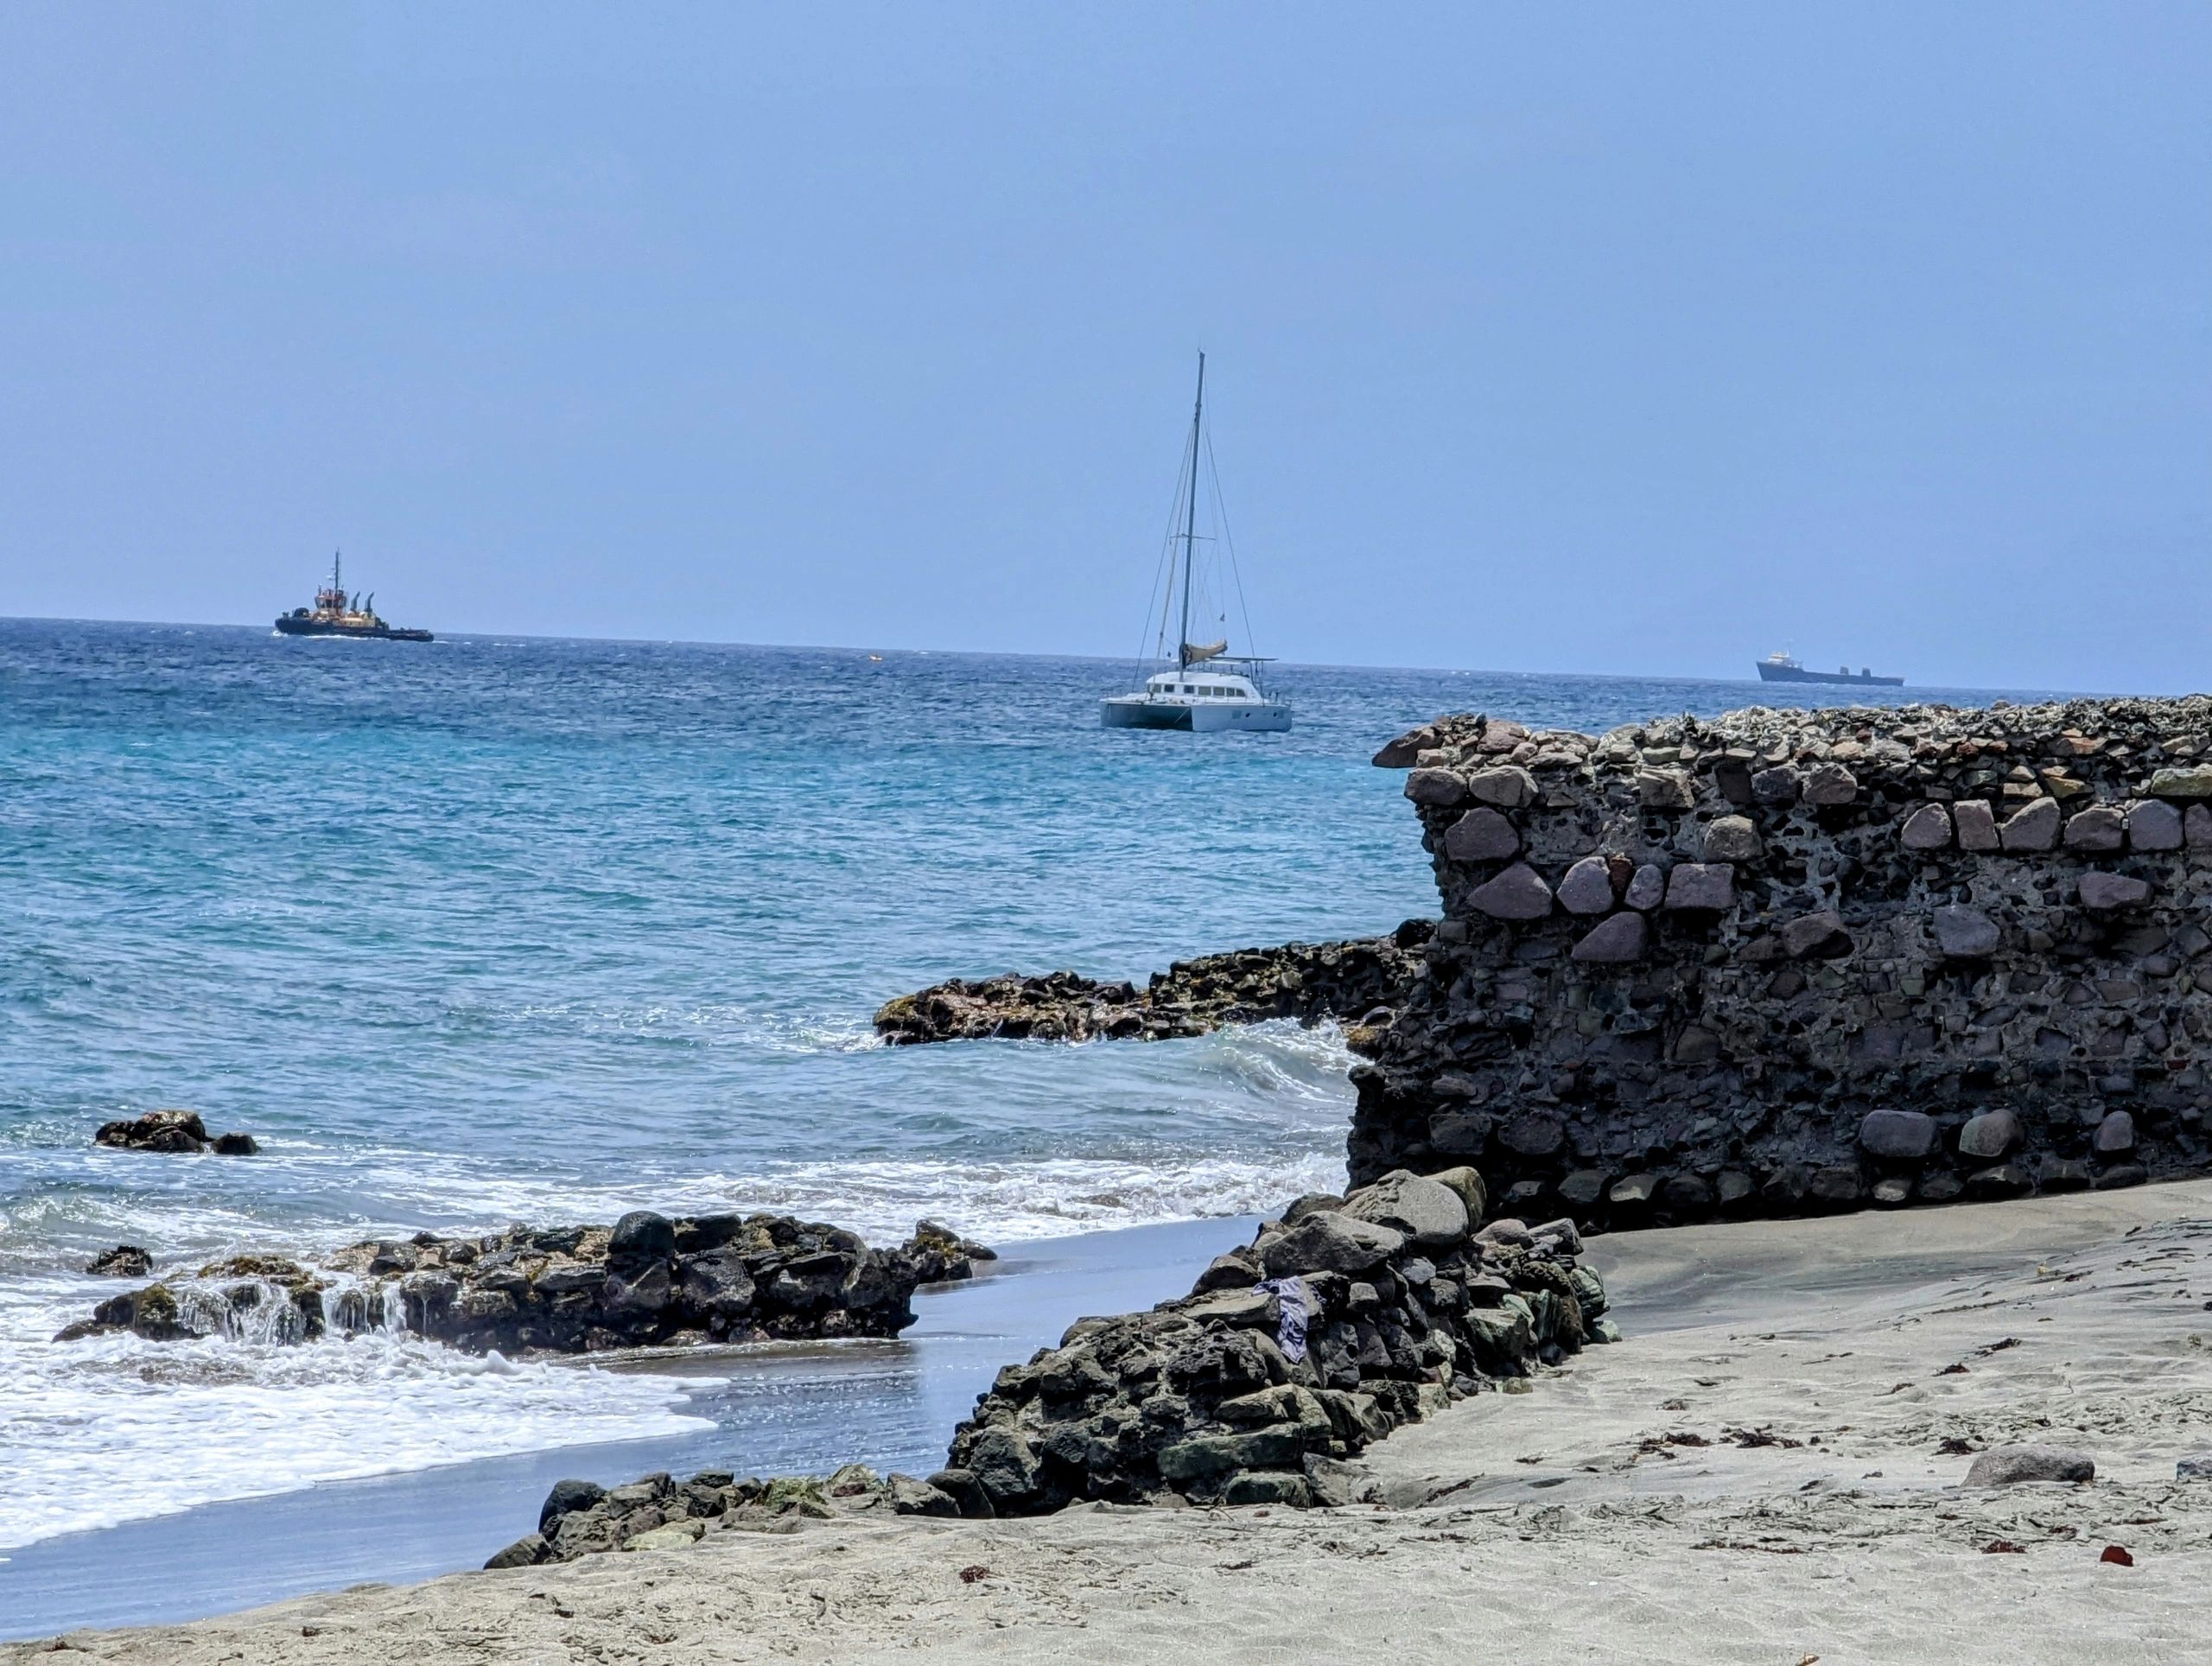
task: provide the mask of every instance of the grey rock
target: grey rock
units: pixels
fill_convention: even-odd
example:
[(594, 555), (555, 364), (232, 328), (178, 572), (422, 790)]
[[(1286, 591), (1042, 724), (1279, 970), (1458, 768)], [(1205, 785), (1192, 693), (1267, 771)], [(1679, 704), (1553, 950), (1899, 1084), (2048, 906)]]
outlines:
[(1980, 799), (1963, 799), (1951, 806), (1958, 845), (1961, 850), (1979, 852), (1994, 851), (1999, 848), (1999, 839), (1993, 812), (1988, 804)]
[(2094, 1150), (2101, 1156), (2123, 1155), (2134, 1150), (2137, 1140), (2134, 1121), (2131, 1114), (2125, 1110), (2113, 1110), (2102, 1118), (2094, 1134), (2092, 1142)]
[(1469, 906), (1494, 919), (1515, 921), (1542, 919), (1552, 912), (1553, 896), (1550, 888), (1535, 869), (1525, 863), (1516, 863), (1468, 893)]
[(1923, 1112), (1898, 1110), (1876, 1110), (1862, 1118), (1859, 1135), (1859, 1145), (1871, 1154), (1885, 1160), (1915, 1162), (1924, 1160), (1934, 1148), (1938, 1129), (1933, 1118)]
[(1437, 736), (1435, 724), (1427, 724), (1411, 730), (1389, 742), (1374, 754), (1371, 762), (1374, 766), (1386, 768), (1407, 768), (1415, 762), (1421, 751), (1435, 747)]
[(1747, 817), (1738, 815), (1718, 817), (1706, 827), (1702, 848), (1704, 858), (1707, 862), (1746, 862), (1758, 860), (1764, 849), (1755, 824)]
[(1930, 919), (1939, 949), (1948, 957), (1963, 959), (1981, 959), (1995, 954), (2002, 941), (2000, 928), (1984, 912), (1965, 906), (1949, 905), (1936, 908)]
[(2144, 799), (2129, 805), (2126, 818), (2126, 839), (2132, 848), (2139, 851), (2164, 851), (2183, 849), (2184, 839), (2183, 815), (2171, 804), (2158, 799)]
[(1483, 1177), (1474, 1167), (1460, 1165), (1437, 1171), (1427, 1178), (1452, 1189), (1459, 1198), (1466, 1211), (1470, 1224), (1479, 1222), (1487, 1211), (1487, 1190)]
[(1900, 842), (1906, 849), (1923, 851), (1948, 849), (1952, 843), (1953, 826), (1949, 811), (1942, 804), (1930, 803), (1921, 805), (1906, 818), (1900, 831)]
[(496, 1553), (482, 1565), (486, 1571), (535, 1565), (547, 1559), (551, 1548), (541, 1533), (532, 1532)]
[(2176, 1479), (2179, 1482), (2196, 1482), (2212, 1481), (2212, 1456), (2196, 1456), (2177, 1459), (2176, 1466)]
[(1306, 1475), (1278, 1471), (1241, 1471), (1230, 1476), (1223, 1487), (1222, 1502), (1229, 1506), (1281, 1505), (1304, 1509), (1312, 1500), (1312, 1491)]
[(1201, 1479), (1243, 1468), (1265, 1468), (1298, 1463), (1303, 1455), (1304, 1440), (1301, 1431), (1294, 1426), (1276, 1426), (1244, 1434), (1202, 1435), (1166, 1447), (1159, 1453), (1159, 1472), (1170, 1481)]
[(1419, 1247), (1434, 1249), (1450, 1248), (1465, 1239), (1471, 1225), (1465, 1204), (1454, 1190), (1433, 1179), (1424, 1179), (1402, 1169), (1385, 1175), (1370, 1186), (1355, 1190), (1348, 1195), (1343, 1214), (1354, 1219), (1373, 1222), (1403, 1232)]
[(1570, 955), (1574, 961), (1592, 963), (1626, 963), (1642, 959), (1646, 952), (1649, 930), (1644, 914), (1625, 911), (1602, 920), (1574, 944)]
[(949, 1493), (926, 1481), (903, 1473), (893, 1472), (887, 1478), (887, 1492), (894, 1514), (956, 1517), (962, 1514), (958, 1502)]
[(1878, 1180), (1872, 1189), (1871, 1195), (1876, 1204), (1886, 1206), (1896, 1206), (1909, 1201), (1912, 1193), (1913, 1183), (1909, 1178), (1892, 1175)]
[(152, 1260), (149, 1251), (135, 1245), (119, 1244), (102, 1252), (87, 1265), (85, 1270), (88, 1275), (137, 1278), (148, 1275), (151, 1272)]
[(649, 1552), (685, 1548), (696, 1542), (705, 1533), (705, 1523), (701, 1520), (686, 1518), (664, 1523), (632, 1536), (623, 1542), (621, 1548), (625, 1552)]
[(2163, 798), (2183, 800), (2202, 800), (2212, 798), (2212, 766), (2189, 766), (2161, 768), (2154, 772), (2147, 789), (2151, 796)]
[(1967, 1192), (1977, 1199), (2000, 1199), (2026, 1195), (2033, 1187), (2033, 1180), (2017, 1163), (2005, 1163), (1980, 1171), (1967, 1177), (1966, 1186)]
[(1647, 863), (1637, 868), (1624, 894), (1624, 900), (1632, 909), (1647, 912), (1658, 908), (1664, 898), (1666, 885), (1666, 873), (1656, 865)]
[(2023, 1132), (2018, 1117), (2010, 1109), (1999, 1109), (1971, 1117), (1961, 1129), (1957, 1148), (1961, 1156), (1992, 1160), (2004, 1157), (2018, 1144)]
[(1405, 1236), (1393, 1228), (1341, 1213), (1323, 1213), (1307, 1217), (1268, 1244), (1262, 1262), (1271, 1278), (1319, 1272), (1355, 1274), (1365, 1271), (1401, 1251)]
[(1792, 958), (1835, 958), (1849, 953), (1853, 946), (1840, 913), (1834, 910), (1823, 910), (1792, 918), (1783, 925), (1778, 934), (1785, 951)]
[(1525, 769), (1513, 765), (1479, 769), (1466, 778), (1466, 791), (1478, 802), (1503, 809), (1519, 809), (1534, 803), (1538, 794), (1534, 777)]
[(1694, 786), (1688, 774), (1678, 770), (1648, 768), (1637, 771), (1634, 780), (1640, 804), (1647, 811), (1667, 812), (1687, 811), (1694, 804)]
[(1584, 915), (1603, 914), (1611, 909), (1615, 900), (1611, 874), (1605, 859), (1599, 855), (1585, 856), (1570, 866), (1560, 882), (1557, 894), (1559, 903), (1571, 913)]
[(2068, 817), (2064, 824), (2063, 843), (2066, 849), (2085, 852), (2098, 853), (2119, 851), (2126, 845), (2126, 824), (2120, 810), (2109, 805), (2093, 805)]
[(1657, 1177), (1646, 1173), (1628, 1175), (1614, 1184), (1608, 1193), (1609, 1200), (1616, 1209), (1634, 1210), (1646, 1207), (1653, 1201), (1658, 1188)]
[(2149, 883), (2140, 878), (2093, 870), (2080, 876), (2078, 893), (2082, 906), (2095, 912), (2109, 912), (2138, 906), (2148, 901), (2152, 890)]
[(2037, 1179), (2037, 1189), (2043, 1192), (2055, 1194), (2088, 1189), (2094, 1177), (2088, 1164), (2079, 1160), (2047, 1156), (2041, 1162)]
[(1834, 762), (1823, 762), (1815, 766), (1805, 778), (1802, 792), (1803, 802), (1816, 806), (1834, 806), (1850, 804), (1855, 801), (1859, 789), (1858, 779), (1847, 767)]
[(2000, 830), (2001, 848), (2007, 852), (2045, 852), (2056, 847), (2060, 833), (2062, 817), (2057, 800), (2044, 797), (2032, 801), (2006, 819)]
[(594, 1509), (607, 1495), (607, 1490), (599, 1484), (580, 1479), (563, 1479), (554, 1484), (542, 1506), (538, 1526), (539, 1533), (544, 1533), (564, 1515)]
[(1541, 1113), (1522, 1113), (1509, 1119), (1499, 1132), (1500, 1142), (1508, 1149), (1523, 1156), (1535, 1158), (1547, 1157), (1557, 1152), (1564, 1143), (1565, 1129), (1559, 1118)]
[(1796, 802), (1801, 791), (1801, 779), (1797, 771), (1786, 766), (1778, 766), (1755, 772), (1751, 778), (1751, 787), (1754, 798), (1762, 803), (1777, 805), (1786, 805)]
[(640, 1210), (624, 1214), (615, 1224), (608, 1242), (607, 1258), (610, 1267), (632, 1266), (652, 1260), (665, 1260), (676, 1254), (676, 1237), (673, 1222), (653, 1211)]
[(1521, 836), (1510, 820), (1493, 807), (1481, 804), (1465, 812), (1446, 832), (1444, 843), (1445, 855), (1451, 860), (1468, 862), (1503, 860), (1516, 855), (1521, 848)]
[(2094, 1461), (2087, 1454), (2073, 1450), (2042, 1445), (2023, 1445), (1990, 1449), (1977, 1455), (1968, 1471), (1965, 1485), (1974, 1487), (1996, 1487), (2031, 1482), (2088, 1483), (2094, 1478)]
[(2191, 804), (2183, 815), (2184, 843), (2187, 849), (2196, 852), (2212, 848), (2212, 809), (2202, 804)]
[(1403, 790), (1406, 798), (1416, 804), (1448, 807), (1464, 802), (1467, 795), (1465, 780), (1458, 772), (1450, 769), (1429, 766), (1414, 768), (1408, 774)]
[(1703, 863), (1680, 863), (1669, 874), (1665, 908), (1671, 912), (1725, 912), (1734, 906), (1733, 868), (1726, 865)]

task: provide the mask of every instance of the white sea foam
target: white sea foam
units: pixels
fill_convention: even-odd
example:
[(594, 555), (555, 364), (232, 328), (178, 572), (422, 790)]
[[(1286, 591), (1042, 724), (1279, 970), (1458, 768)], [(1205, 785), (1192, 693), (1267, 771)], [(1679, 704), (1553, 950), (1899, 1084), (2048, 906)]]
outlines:
[(51, 1332), (117, 1288), (111, 1281), (60, 1277), (16, 1282), (0, 1294), (0, 1548), (221, 1500), (592, 1440), (669, 1434), (708, 1426), (682, 1409), (698, 1377), (681, 1380), (574, 1364), (481, 1358), (386, 1332), (298, 1345), (228, 1336), (164, 1345), (116, 1335), (54, 1345)]
[[(633, 1207), (678, 1212), (770, 1210), (850, 1225), (877, 1243), (898, 1242), (925, 1216), (993, 1243), (1268, 1211), (1301, 1192), (1340, 1188), (1348, 1055), (1336, 1030), (1281, 1023), (1115, 1052), (995, 1047), (988, 1057), (1016, 1103), (1035, 1103), (1039, 1079), (1094, 1096), (1066, 1105), (1071, 1127), (1039, 1140), (1046, 1119), (1031, 1109), (1002, 1136), (985, 1125), (925, 1154), (695, 1167), (679, 1148), (533, 1173), (502, 1150), (438, 1151), (270, 1135), (251, 1166), (213, 1158), (164, 1160), (130, 1189), (59, 1184), (15, 1199), (0, 1218), (0, 1548), (227, 1498), (568, 1444), (666, 1434), (707, 1426), (684, 1408), (697, 1380), (554, 1362), (476, 1358), (397, 1333), (297, 1342), (276, 1299), (240, 1308), (210, 1292), (187, 1300), (221, 1336), (162, 1345), (118, 1335), (57, 1345), (53, 1333), (124, 1286), (60, 1269), (107, 1243), (149, 1243), (167, 1250), (157, 1271), (171, 1277), (215, 1255), (245, 1250), (310, 1256), (362, 1237), (432, 1223), (442, 1231), (613, 1219)], [(1092, 1153), (1058, 1154), (1096, 1124), (1122, 1129)], [(696, 1015), (611, 1014), (686, 1033)], [(99, 1154), (48, 1154), (57, 1180)], [(821, 1038), (837, 1051), (858, 1037)]]

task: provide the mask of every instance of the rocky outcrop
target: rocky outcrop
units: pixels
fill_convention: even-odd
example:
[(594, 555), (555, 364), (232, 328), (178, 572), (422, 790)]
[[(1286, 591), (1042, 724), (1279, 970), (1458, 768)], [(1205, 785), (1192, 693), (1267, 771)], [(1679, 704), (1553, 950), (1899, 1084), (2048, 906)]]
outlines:
[(1466, 1160), (1503, 1185), (1504, 1210), (1621, 1224), (2016, 1195), (2205, 1172), (2212, 1164), (2202, 1116), (2212, 1003), (2212, 698), (2012, 706), (1737, 711), (1707, 723), (1687, 715), (1592, 736), (1450, 716), (1384, 749), (1376, 760), (1401, 767), (1436, 872), (1444, 916), (1403, 1001), (1354, 1074), (1359, 1097), (1349, 1150), (1353, 1180)]
[(112, 1148), (156, 1153), (213, 1153), (228, 1155), (255, 1155), (259, 1147), (251, 1135), (237, 1131), (210, 1136), (199, 1113), (177, 1110), (155, 1110), (136, 1118), (110, 1122), (98, 1128), (94, 1142)]
[(1402, 1423), (1612, 1335), (1601, 1284), (1574, 1259), (1580, 1243), (1570, 1222), (1529, 1229), (1510, 1220), (1472, 1230), (1484, 1206), (1483, 1181), (1463, 1167), (1428, 1177), (1395, 1172), (1345, 1198), (1306, 1197), (1261, 1228), (1253, 1244), (1214, 1261), (1190, 1295), (1142, 1313), (1077, 1321), (1058, 1345), (1003, 1371), (953, 1438), (947, 1467), (928, 1479), (965, 1515), (1034, 1515), (1078, 1500), (1325, 1504), (1351, 1501), (1340, 1462)]
[(1157, 1040), (1203, 1034), (1226, 1024), (1289, 1017), (1310, 1025), (1332, 1017), (1351, 1023), (1396, 1003), (1421, 962), (1416, 951), (1432, 929), (1427, 921), (1408, 921), (1389, 937), (1234, 951), (1177, 963), (1140, 990), (1128, 982), (1104, 983), (1068, 972), (947, 982), (888, 1002), (875, 1014), (875, 1029), (893, 1045), (989, 1038), (1078, 1041), (1100, 1038)]
[(607, 1551), (682, 1548), (713, 1530), (794, 1531), (807, 1519), (873, 1510), (937, 1517), (1030, 1516), (1084, 1501), (1338, 1506), (1369, 1496), (1346, 1460), (1398, 1426), (1486, 1389), (1525, 1389), (1538, 1365), (1558, 1363), (1588, 1342), (1617, 1339), (1599, 1279), (1577, 1262), (1581, 1243), (1572, 1222), (1495, 1221), (1478, 1231), (1487, 1190), (1474, 1169), (1460, 1167), (1427, 1176), (1396, 1172), (1346, 1197), (1305, 1196), (1262, 1226), (1252, 1243), (1219, 1256), (1198, 1277), (1192, 1294), (1141, 1313), (1078, 1320), (1055, 1347), (1004, 1370), (953, 1437), (947, 1467), (924, 1479), (849, 1466), (829, 1477), (741, 1480), (712, 1471), (680, 1484), (664, 1472), (612, 1490), (581, 1479), (559, 1482), (546, 1499), (537, 1529), (489, 1559), (487, 1567), (529, 1566)]
[(765, 1214), (671, 1218), (641, 1210), (609, 1227), (514, 1228), (486, 1237), (372, 1240), (350, 1247), (314, 1269), (279, 1257), (241, 1256), (207, 1265), (191, 1281), (173, 1280), (109, 1300), (57, 1340), (122, 1330), (156, 1340), (230, 1332), (279, 1341), (308, 1341), (328, 1332), (404, 1331), (472, 1352), (582, 1352), (649, 1345), (895, 1335), (913, 1319), (910, 1299), (919, 1284), (966, 1277), (994, 1252), (926, 1221), (907, 1244), (880, 1251), (843, 1229)]
[(930, 1487), (909, 1476), (884, 1477), (865, 1465), (853, 1463), (824, 1478), (737, 1478), (731, 1472), (706, 1470), (681, 1483), (664, 1471), (611, 1489), (578, 1479), (557, 1482), (543, 1504), (537, 1529), (492, 1556), (484, 1566), (492, 1569), (570, 1561), (592, 1554), (683, 1548), (712, 1531), (741, 1530), (775, 1534), (796, 1531), (804, 1521), (886, 1514), (953, 1514), (942, 1504), (931, 1507)]
[(143, 1277), (151, 1272), (152, 1260), (149, 1251), (139, 1246), (124, 1244), (115, 1246), (99, 1254), (85, 1269), (86, 1274), (103, 1276)]

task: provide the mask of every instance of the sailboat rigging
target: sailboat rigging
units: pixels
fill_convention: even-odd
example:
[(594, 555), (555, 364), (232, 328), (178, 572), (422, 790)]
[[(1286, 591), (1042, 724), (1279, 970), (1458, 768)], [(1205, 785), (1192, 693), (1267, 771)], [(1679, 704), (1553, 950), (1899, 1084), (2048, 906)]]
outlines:
[(1100, 717), (1104, 727), (1218, 731), (1281, 732), (1292, 727), (1289, 704), (1262, 691), (1258, 677), (1266, 659), (1251, 654), (1230, 655), (1228, 637), (1202, 644), (1192, 642), (1192, 612), (1196, 578), (1198, 499), (1205, 462), (1210, 460), (1204, 431), (1205, 358), (1198, 354), (1198, 384), (1181, 484), (1183, 521), (1179, 564), (1170, 549), (1169, 594), (1162, 598), (1160, 643), (1154, 658), (1164, 663), (1166, 627), (1179, 593), (1173, 667), (1147, 676), (1141, 691), (1102, 699)]

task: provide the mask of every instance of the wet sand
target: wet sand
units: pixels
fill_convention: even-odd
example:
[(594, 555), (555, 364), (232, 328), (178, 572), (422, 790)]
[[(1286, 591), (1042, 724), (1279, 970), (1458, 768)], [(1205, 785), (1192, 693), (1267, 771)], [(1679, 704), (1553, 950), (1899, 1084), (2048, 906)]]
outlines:
[[(2176, 1483), (2175, 1460), (2212, 1449), (2212, 1181), (1961, 1209), (1621, 1235), (1592, 1244), (1629, 1341), (1586, 1353), (1520, 1395), (1483, 1396), (1396, 1435), (1366, 1458), (1376, 1503), (1341, 1511), (1073, 1510), (1031, 1523), (836, 1521), (785, 1537), (718, 1531), (696, 1547), (320, 1596), (180, 1628), (70, 1636), (64, 1656), (129, 1663), (648, 1660), (674, 1662), (969, 1658), (1251, 1662), (1364, 1657), (1627, 1662), (2177, 1662), (2206, 1657), (2200, 1597), (2212, 1572), (2212, 1483)], [(1974, 1447), (2027, 1440), (2085, 1449), (2099, 1464), (2094, 1485), (1964, 1491), (1970, 1453), (1941, 1450), (1947, 1440)], [(0, 1662), (52, 1658), (45, 1643), (0, 1650)], [(2134, 1566), (2101, 1562), (2107, 1544), (2126, 1546)]]

